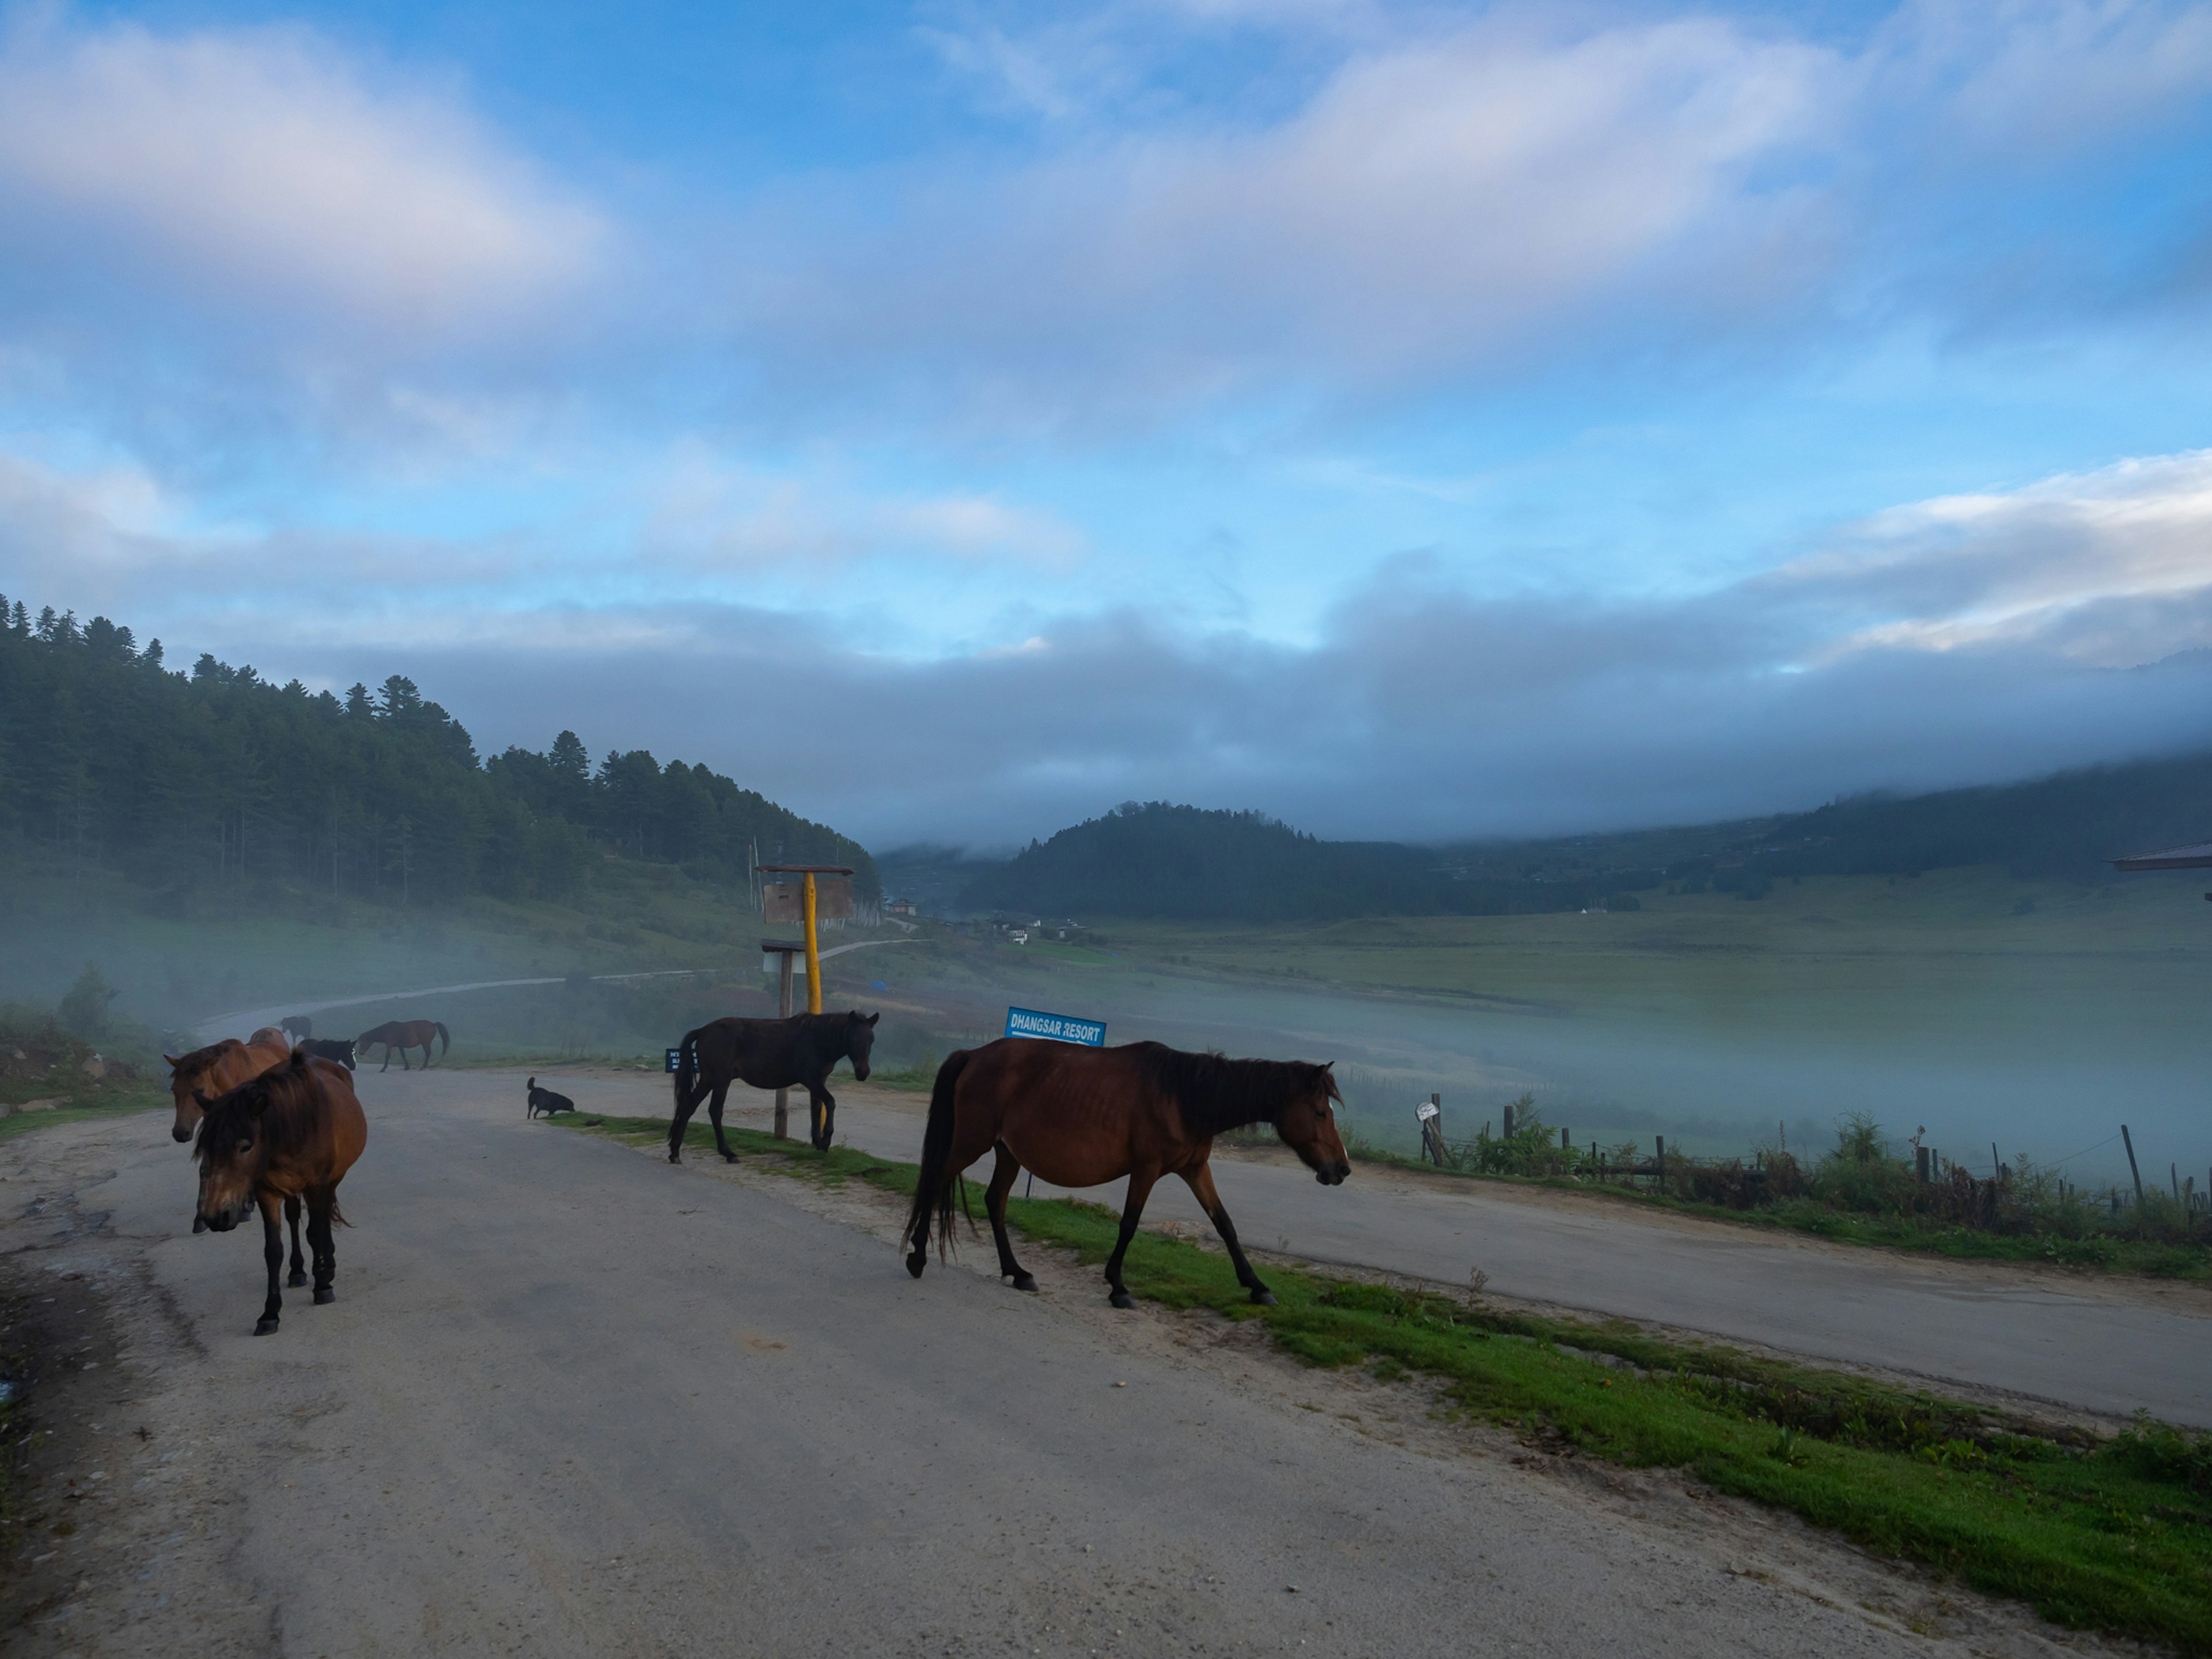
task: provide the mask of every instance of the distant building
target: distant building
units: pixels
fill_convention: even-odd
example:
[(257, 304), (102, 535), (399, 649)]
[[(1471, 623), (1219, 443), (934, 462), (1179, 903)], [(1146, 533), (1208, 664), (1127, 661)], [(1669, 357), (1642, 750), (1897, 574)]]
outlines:
[(884, 901), (883, 909), (884, 914), (902, 916), (918, 916), (920, 913), (919, 903), (910, 899), (892, 899)]
[(1010, 931), (1009, 936), (1011, 942), (1016, 945), (1025, 945), (1029, 942), (1030, 935), (1026, 929), (1014, 929)]

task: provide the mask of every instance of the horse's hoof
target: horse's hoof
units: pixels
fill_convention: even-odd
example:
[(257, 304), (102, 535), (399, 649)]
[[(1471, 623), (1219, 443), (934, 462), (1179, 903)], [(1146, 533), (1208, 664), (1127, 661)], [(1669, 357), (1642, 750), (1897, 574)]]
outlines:
[(253, 1334), (258, 1337), (276, 1333), (279, 1328), (279, 1319), (274, 1316), (264, 1316), (258, 1322)]
[(314, 1290), (313, 1301), (315, 1305), (325, 1305), (334, 1303), (336, 1299), (334, 1289), (329, 1286), (324, 1286)]
[(1124, 1310), (1133, 1309), (1135, 1305), (1134, 1298), (1125, 1290), (1116, 1290), (1110, 1293), (1109, 1301), (1112, 1306)]
[(1027, 1273), (1022, 1273), (1014, 1276), (1012, 1287), (1021, 1291), (1036, 1292), (1040, 1289), (1033, 1275)]
[(668, 1161), (672, 1164), (681, 1164), (680, 1152), (672, 1149), (668, 1156)]
[(287, 1283), (289, 1287), (296, 1288), (307, 1285), (309, 1282), (307, 1275), (303, 1270), (295, 1268), (289, 1273)]
[(739, 1162), (738, 1155), (725, 1152), (720, 1154), (726, 1164), (735, 1164)]
[(918, 1279), (922, 1276), (927, 1266), (927, 1255), (925, 1251), (916, 1250), (906, 1259), (906, 1266), (912, 1278)]
[(1272, 1292), (1261, 1289), (1254, 1291), (1251, 1294), (1250, 1299), (1253, 1304), (1261, 1306), (1277, 1306), (1277, 1299)]

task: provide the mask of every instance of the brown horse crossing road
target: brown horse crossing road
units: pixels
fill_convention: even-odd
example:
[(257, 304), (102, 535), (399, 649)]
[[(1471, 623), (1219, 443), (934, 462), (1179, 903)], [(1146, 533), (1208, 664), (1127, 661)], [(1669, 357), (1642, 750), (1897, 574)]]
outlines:
[[(1517, 1468), (1509, 1438), (1430, 1422), (1423, 1398), (1289, 1364), (1221, 1321), (1105, 1310), (1089, 1272), (1045, 1266), (1043, 1296), (1020, 1296), (972, 1269), (910, 1279), (899, 1264), (894, 1214), (872, 1232), (864, 1195), (822, 1193), (716, 1162), (684, 1165), (524, 1119), (522, 1076), (433, 1070), (364, 1079), (371, 1151), (349, 1176), (339, 1301), (300, 1310), (270, 1338), (247, 1335), (260, 1261), (236, 1237), (190, 1235), (193, 1182), (158, 1115), (64, 1126), (0, 1143), (0, 1206), (17, 1276), (105, 1308), (118, 1363), (41, 1385), (84, 1447), (73, 1535), (37, 1546), (56, 1594), (13, 1650), (170, 1653), (239, 1639), (289, 1654), (1464, 1654), (1474, 1640), (1511, 1651), (1895, 1654), (1943, 1650), (1862, 1608), (1922, 1594), (1850, 1550), (1736, 1506), (1692, 1500), (1662, 1479)], [(2018, 1616), (1951, 1590), (1982, 1651), (2033, 1651)], [(566, 1085), (587, 1109), (612, 1103), (613, 1083), (580, 1076)], [(1314, 1211), (1342, 1196), (1305, 1182)]]

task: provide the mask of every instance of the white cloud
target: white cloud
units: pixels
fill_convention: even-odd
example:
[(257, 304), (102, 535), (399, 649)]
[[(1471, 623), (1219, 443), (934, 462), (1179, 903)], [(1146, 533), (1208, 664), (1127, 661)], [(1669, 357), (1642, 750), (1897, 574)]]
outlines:
[(30, 14), (0, 43), (0, 194), (19, 259), (32, 242), (75, 248), (88, 238), (107, 246), (110, 277), (150, 260), (159, 275), (239, 301), (323, 310), (390, 327), (439, 329), (491, 325), (574, 289), (601, 261), (610, 234), (603, 217), (550, 185), (448, 95), (416, 88), (374, 85), (325, 43), (301, 30), (216, 31), (164, 36), (129, 22), (76, 30), (47, 14)]

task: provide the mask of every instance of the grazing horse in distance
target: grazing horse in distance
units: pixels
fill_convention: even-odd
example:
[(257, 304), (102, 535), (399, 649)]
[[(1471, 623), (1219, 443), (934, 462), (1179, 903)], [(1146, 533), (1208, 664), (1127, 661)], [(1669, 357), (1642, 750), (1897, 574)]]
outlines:
[(280, 1023), (282, 1031), (296, 1042), (304, 1042), (313, 1037), (313, 1019), (306, 1015), (285, 1017)]
[(805, 1085), (811, 1099), (811, 1145), (826, 1152), (833, 1141), (835, 1100), (825, 1084), (837, 1060), (850, 1057), (855, 1080), (866, 1080), (877, 1015), (850, 1011), (841, 1014), (801, 1014), (777, 1019), (720, 1018), (684, 1036), (674, 1085), (675, 1112), (669, 1135), (669, 1162), (678, 1163), (686, 1127), (701, 1100), (712, 1093), (708, 1104), (718, 1150), (726, 1162), (737, 1162), (724, 1137), (723, 1109), (731, 1082), (738, 1080), (760, 1090)]
[(357, 1051), (364, 1054), (372, 1045), (383, 1044), (386, 1052), (380, 1071), (387, 1071), (395, 1048), (402, 1060), (404, 1071), (412, 1071), (407, 1051), (420, 1047), (425, 1054), (425, 1069), (429, 1066), (434, 1036), (441, 1042), (440, 1054), (449, 1052), (450, 1037), (443, 1024), (427, 1020), (403, 1021), (393, 1020), (363, 1033), (355, 1041)]
[(1152, 1042), (1100, 1049), (1027, 1038), (1004, 1038), (948, 1056), (934, 1079), (918, 1184), (904, 1234), (914, 1246), (906, 1264), (915, 1279), (925, 1272), (933, 1212), (938, 1222), (940, 1257), (951, 1243), (953, 1184), (988, 1150), (997, 1155), (986, 1199), (1002, 1273), (1024, 1291), (1037, 1287), (1012, 1253), (1005, 1220), (1007, 1195), (1024, 1166), (1062, 1188), (1083, 1188), (1129, 1177), (1118, 1242), (1104, 1268), (1113, 1306), (1133, 1306), (1122, 1279), (1122, 1263), (1152, 1188), (1166, 1174), (1182, 1178), (1214, 1225), (1252, 1302), (1270, 1306), (1275, 1299), (1248, 1261), (1210, 1174), (1212, 1138), (1229, 1129), (1267, 1121), (1325, 1185), (1340, 1184), (1351, 1170), (1333, 1112), (1341, 1097), (1329, 1066), (1186, 1053)]
[(356, 1063), (356, 1042), (352, 1039), (310, 1039), (297, 1045), (313, 1058), (316, 1058), (343, 1065), (349, 1072), (355, 1071)]
[(295, 1050), (286, 1064), (269, 1070), (218, 1097), (205, 1097), (196, 1152), (200, 1184), (193, 1231), (230, 1231), (258, 1206), (263, 1219), (269, 1290), (255, 1335), (276, 1332), (282, 1304), (278, 1271), (284, 1259), (277, 1211), (305, 1201), (313, 1256), (315, 1304), (334, 1302), (335, 1253), (332, 1225), (344, 1220), (337, 1206), (337, 1187), (365, 1147), (367, 1123), (346, 1071)]
[(564, 1095), (538, 1087), (532, 1076), (526, 1083), (526, 1118), (534, 1118), (541, 1113), (549, 1117), (562, 1110), (574, 1112), (577, 1109), (574, 1101)]

